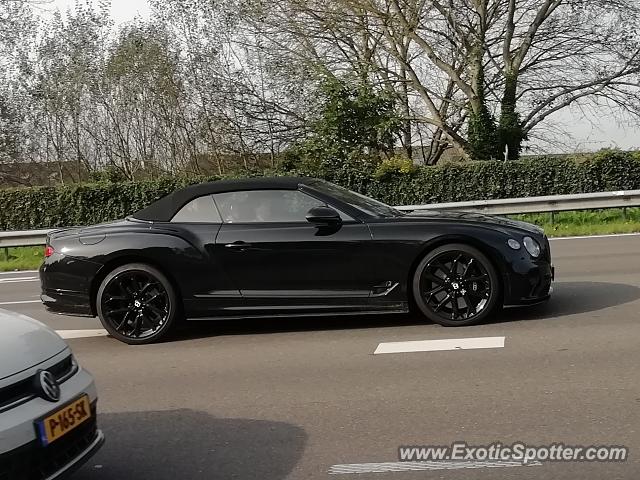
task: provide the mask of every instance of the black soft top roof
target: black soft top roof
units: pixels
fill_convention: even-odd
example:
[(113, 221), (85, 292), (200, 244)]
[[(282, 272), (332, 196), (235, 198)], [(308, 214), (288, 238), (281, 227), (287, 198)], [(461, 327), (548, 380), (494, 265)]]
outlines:
[(192, 185), (174, 192), (158, 200), (147, 207), (133, 214), (133, 218), (146, 221), (167, 222), (185, 205), (193, 199), (206, 195), (245, 190), (271, 190), (275, 189), (294, 190), (301, 184), (310, 185), (318, 180), (306, 177), (260, 177), (243, 179), (225, 180)]

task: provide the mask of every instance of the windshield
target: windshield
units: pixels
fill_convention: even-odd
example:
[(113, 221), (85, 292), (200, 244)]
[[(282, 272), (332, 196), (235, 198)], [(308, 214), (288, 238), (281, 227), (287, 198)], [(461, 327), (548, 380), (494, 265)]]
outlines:
[(404, 215), (402, 212), (390, 206), (366, 196), (352, 191), (329, 182), (323, 181), (317, 181), (312, 184), (313, 188), (322, 193), (326, 194), (343, 202), (372, 216), (379, 217), (396, 217)]

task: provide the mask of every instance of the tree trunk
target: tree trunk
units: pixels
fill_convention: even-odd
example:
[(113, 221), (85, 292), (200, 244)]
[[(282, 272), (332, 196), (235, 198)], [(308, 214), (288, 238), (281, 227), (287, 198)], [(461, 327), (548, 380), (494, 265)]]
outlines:
[[(406, 70), (403, 63), (400, 67), (401, 86), (400, 84), (401, 107), (404, 119), (402, 126), (402, 144), (407, 158), (412, 159), (413, 155), (412, 140), (412, 126), (410, 118), (410, 112), (408, 86), (408, 79)], [(407, 55), (404, 51), (403, 54)]]
[(518, 77), (515, 73), (508, 71), (505, 74), (505, 88), (501, 103), (501, 112), (498, 130), (498, 147), (501, 152), (505, 151), (506, 146), (508, 146), (508, 160), (518, 160), (522, 147), (522, 143), (525, 138), (519, 115), (516, 110)]
[(470, 66), (472, 79), (472, 88), (474, 92), (474, 96), (469, 99), (469, 109), (468, 142), (467, 154), (474, 160), (489, 160), (496, 157), (497, 151), (497, 141), (495, 120), (487, 108), (485, 97), (485, 83), (483, 59), (484, 55), (484, 47), (480, 41), (474, 50)]

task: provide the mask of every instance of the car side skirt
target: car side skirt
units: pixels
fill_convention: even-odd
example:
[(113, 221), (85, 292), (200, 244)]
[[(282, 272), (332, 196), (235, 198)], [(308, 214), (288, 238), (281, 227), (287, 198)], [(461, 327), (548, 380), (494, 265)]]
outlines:
[(404, 314), (409, 312), (408, 307), (403, 309), (376, 310), (354, 311), (324, 312), (310, 312), (304, 313), (300, 312), (282, 313), (269, 313), (256, 315), (250, 314), (242, 314), (227, 316), (203, 317), (187, 318), (186, 321), (206, 321), (247, 319), (288, 318), (325, 317), (336, 316), (354, 316), (365, 315)]

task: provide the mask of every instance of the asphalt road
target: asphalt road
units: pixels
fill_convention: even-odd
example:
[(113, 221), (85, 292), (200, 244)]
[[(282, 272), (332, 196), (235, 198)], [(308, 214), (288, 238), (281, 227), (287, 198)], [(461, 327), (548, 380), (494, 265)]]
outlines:
[[(108, 438), (104, 448), (73, 478), (81, 479), (302, 479), (306, 478), (443, 479), (640, 479), (640, 236), (552, 241), (557, 278), (553, 300), (537, 308), (504, 311), (492, 324), (451, 330), (408, 316), (228, 322), (191, 327), (170, 343), (132, 348), (107, 337), (69, 339), (79, 361), (95, 375), (100, 393), (100, 423)], [(481, 464), (466, 468), (350, 474), (335, 465), (397, 462), (399, 445), (448, 445), (456, 440), (475, 445), (521, 441), (531, 445), (624, 445), (630, 449), (627, 463), (561, 463), (495, 468)], [(0, 307), (30, 315), (60, 330), (99, 329), (97, 320), (56, 316), (45, 313), (39, 303), (16, 303), (37, 301), (38, 284), (30, 273), (0, 275)], [(379, 343), (475, 337), (504, 337), (504, 348), (373, 355)], [(371, 465), (355, 466), (351, 470), (371, 471)], [(400, 468), (394, 463), (383, 468)]]

